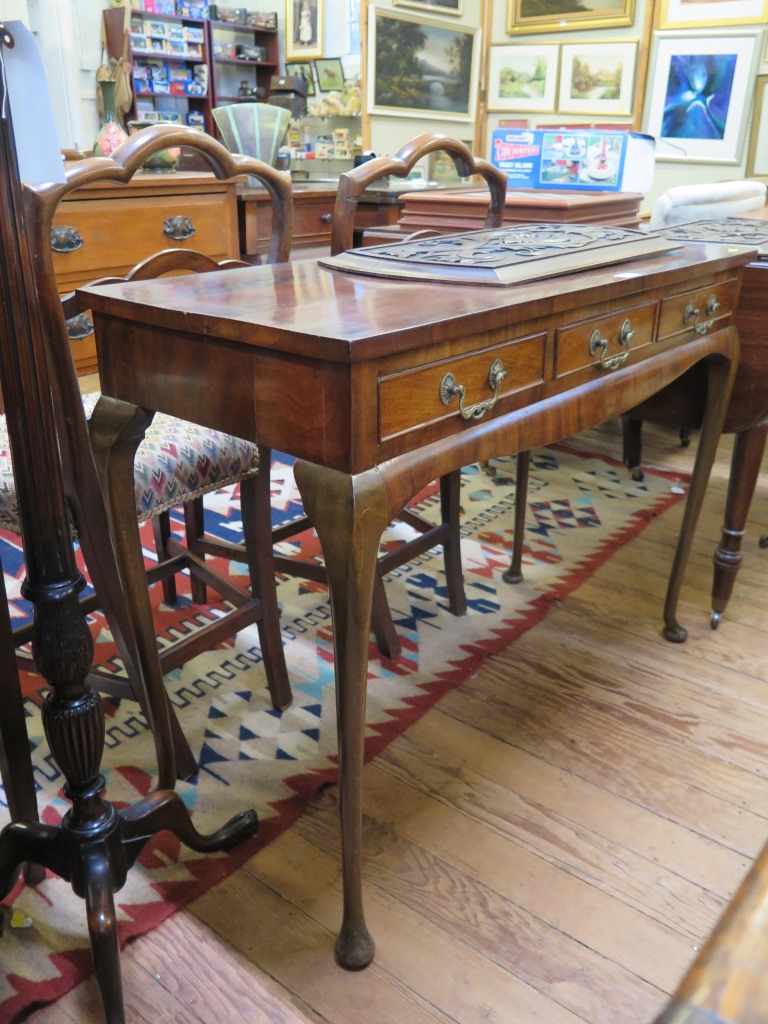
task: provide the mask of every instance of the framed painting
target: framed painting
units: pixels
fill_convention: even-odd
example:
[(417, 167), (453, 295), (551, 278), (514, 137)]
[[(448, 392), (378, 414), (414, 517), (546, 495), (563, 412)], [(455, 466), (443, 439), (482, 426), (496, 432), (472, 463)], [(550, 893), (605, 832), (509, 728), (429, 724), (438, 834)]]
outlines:
[(649, 86), (646, 98), (645, 131), (657, 138), (656, 160), (738, 164), (743, 159), (743, 146), (759, 54), (758, 43), (762, 34), (760, 30), (683, 33), (655, 32), (648, 78)]
[(458, 16), (462, 14), (462, 0), (393, 0), (395, 7), (400, 6), (419, 10), (427, 13), (453, 15)]
[(488, 73), (487, 102), (489, 111), (512, 112), (553, 112), (555, 108), (559, 52), (559, 46), (555, 44), (545, 45), (508, 44), (491, 46)]
[(634, 0), (507, 0), (507, 31), (510, 36), (528, 33), (559, 32), (571, 30), (589, 30), (597, 28), (614, 28), (634, 24)]
[(332, 91), (341, 89), (345, 81), (342, 63), (340, 58), (327, 58), (314, 61), (314, 66), (320, 91)]
[(634, 40), (605, 42), (583, 42), (563, 44), (561, 48), (560, 79), (558, 102), (558, 112), (571, 114), (582, 114), (631, 116), (633, 112), (633, 102), (638, 41)]
[(752, 127), (746, 166), (746, 176), (768, 176), (768, 73), (757, 77)]
[(659, 28), (705, 28), (714, 24), (729, 25), (765, 23), (768, 19), (768, 0), (661, 0), (659, 11)]
[(471, 120), (475, 112), (480, 51), (480, 32), (478, 28), (453, 25), (373, 7), (369, 8), (368, 31), (368, 111), (373, 114), (464, 121)]
[(322, 58), (323, 51), (324, 0), (286, 0), (285, 61), (304, 61), (315, 58)]
[(304, 62), (293, 62), (287, 61), (285, 65), (285, 75), (301, 77), (307, 85), (307, 96), (311, 97), (316, 95), (315, 84), (312, 69), (312, 63), (308, 61)]

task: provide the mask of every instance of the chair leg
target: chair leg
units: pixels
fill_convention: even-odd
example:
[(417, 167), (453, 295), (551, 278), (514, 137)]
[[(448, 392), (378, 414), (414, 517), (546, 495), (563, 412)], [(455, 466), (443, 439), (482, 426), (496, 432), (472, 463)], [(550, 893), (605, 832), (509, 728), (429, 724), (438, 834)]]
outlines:
[(451, 612), (455, 615), (465, 615), (467, 608), (462, 569), (460, 539), (461, 496), (461, 470), (456, 470), (440, 478), (441, 508), (442, 523), (448, 525), (448, 536), (443, 545), (443, 550), (449, 605)]
[(623, 462), (630, 471), (632, 479), (636, 481), (642, 481), (645, 476), (640, 465), (641, 461), (642, 442), (641, 437), (643, 420), (627, 416), (623, 416), (621, 420), (622, 424)]
[[(152, 518), (151, 523), (158, 562), (167, 561), (170, 557), (167, 546), (171, 534), (169, 513), (165, 510)], [(166, 604), (172, 605), (176, 603), (177, 595), (175, 576), (171, 576), (161, 580), (163, 599)]]
[[(13, 637), (2, 570), (0, 565), (0, 684), (0, 702), (2, 709), (0, 716), (0, 774), (11, 821), (30, 823), (38, 821), (38, 810), (31, 758)], [(31, 884), (36, 884), (45, 878), (45, 867), (27, 862), (25, 869), (25, 879)]]
[[(202, 560), (206, 557), (198, 548), (196, 541), (204, 536), (205, 529), (204, 520), (204, 505), (202, 497), (197, 497), (185, 503), (183, 507), (185, 522), (186, 543), (189, 550)], [(191, 598), (195, 604), (207, 604), (207, 587), (204, 581), (193, 573), (190, 578)]]
[(292, 696), (282, 642), (272, 539), (270, 480), (271, 449), (260, 448), (260, 472), (242, 481), (240, 492), (244, 542), (253, 595), (260, 600), (262, 612), (258, 627), (268, 685), (274, 709), (282, 710), (292, 702)]
[(509, 569), (502, 575), (502, 579), (509, 584), (517, 584), (523, 581), (522, 564), (528, 485), (530, 461), (530, 452), (519, 452), (516, 459), (515, 504), (513, 542), (513, 550)]
[(371, 627), (375, 637), (378, 649), (383, 656), (389, 658), (395, 658), (399, 656), (402, 649), (398, 634), (395, 628), (385, 590), (381, 571), (378, 565), (374, 578), (373, 597), (371, 617)]

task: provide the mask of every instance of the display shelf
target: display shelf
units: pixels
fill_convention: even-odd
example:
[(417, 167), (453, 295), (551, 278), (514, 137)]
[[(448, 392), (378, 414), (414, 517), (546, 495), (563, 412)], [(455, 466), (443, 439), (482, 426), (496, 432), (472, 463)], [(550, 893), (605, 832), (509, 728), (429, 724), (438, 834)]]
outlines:
[(190, 124), (212, 131), (210, 84), (211, 79), (206, 21), (198, 18), (131, 10), (128, 58), (132, 66), (134, 101), (126, 119), (152, 120)]
[[(211, 74), (211, 84), (210, 89), (212, 106), (220, 106), (235, 102), (267, 100), (269, 96), (271, 77), (278, 71), (278, 29), (262, 28), (227, 21), (211, 20), (207, 24), (207, 37)], [(238, 56), (238, 51), (259, 52), (259, 57)], [(252, 90), (251, 95), (241, 96), (238, 89), (243, 85)]]

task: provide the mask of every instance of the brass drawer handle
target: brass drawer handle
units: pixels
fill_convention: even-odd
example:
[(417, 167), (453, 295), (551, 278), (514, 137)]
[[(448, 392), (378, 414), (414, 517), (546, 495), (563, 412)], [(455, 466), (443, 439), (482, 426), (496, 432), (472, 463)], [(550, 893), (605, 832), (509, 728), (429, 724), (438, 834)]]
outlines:
[(706, 314), (709, 319), (699, 324), (700, 309), (694, 306), (692, 302), (687, 303), (684, 313), (684, 325), (688, 327), (692, 326), (695, 332), (700, 335), (704, 335), (710, 330), (714, 323), (715, 314), (720, 307), (720, 304), (715, 295), (711, 295), (707, 301)]
[(60, 226), (51, 229), (51, 248), (54, 252), (61, 253), (67, 253), (75, 251), (84, 245), (84, 241), (75, 226)]
[(87, 314), (83, 313), (75, 316), (66, 320), (67, 333), (70, 340), (81, 340), (93, 333), (94, 329), (93, 322)]
[(615, 370), (622, 366), (629, 357), (631, 349), (631, 342), (635, 334), (628, 318), (621, 325), (618, 340), (622, 347), (622, 351), (611, 357), (606, 356), (608, 345), (607, 339), (602, 338), (599, 330), (595, 329), (590, 337), (589, 346), (589, 354), (594, 357), (600, 351), (600, 366), (605, 370)]
[(197, 232), (191, 219), (186, 216), (175, 216), (164, 220), (163, 225), (163, 233), (168, 237), (177, 241), (183, 241), (192, 237)]
[(468, 407), (464, 406), (465, 394), (465, 387), (457, 383), (455, 376), (451, 373), (445, 374), (440, 383), (440, 397), (443, 405), (449, 405), (455, 396), (459, 395), (459, 410), (463, 419), (479, 419), (492, 409), (498, 400), (501, 385), (507, 375), (501, 360), (497, 359), (491, 365), (488, 376), (488, 383), (494, 393), (492, 398)]

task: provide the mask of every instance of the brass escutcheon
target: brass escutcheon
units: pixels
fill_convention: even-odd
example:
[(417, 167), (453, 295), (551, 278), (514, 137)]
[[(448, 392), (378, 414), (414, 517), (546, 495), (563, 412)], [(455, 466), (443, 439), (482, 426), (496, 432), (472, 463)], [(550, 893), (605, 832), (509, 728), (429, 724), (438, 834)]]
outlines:
[(163, 233), (168, 237), (174, 240), (181, 241), (189, 239), (196, 233), (196, 229), (193, 224), (191, 218), (184, 216), (175, 216), (164, 220), (163, 225)]
[(445, 405), (449, 405), (455, 396), (459, 395), (459, 411), (463, 419), (479, 419), (492, 409), (499, 397), (501, 384), (508, 374), (500, 359), (495, 359), (491, 365), (488, 376), (488, 383), (493, 392), (493, 397), (471, 406), (465, 407), (465, 387), (457, 383), (454, 375), (450, 372), (444, 375), (440, 383), (440, 394), (441, 402)]

